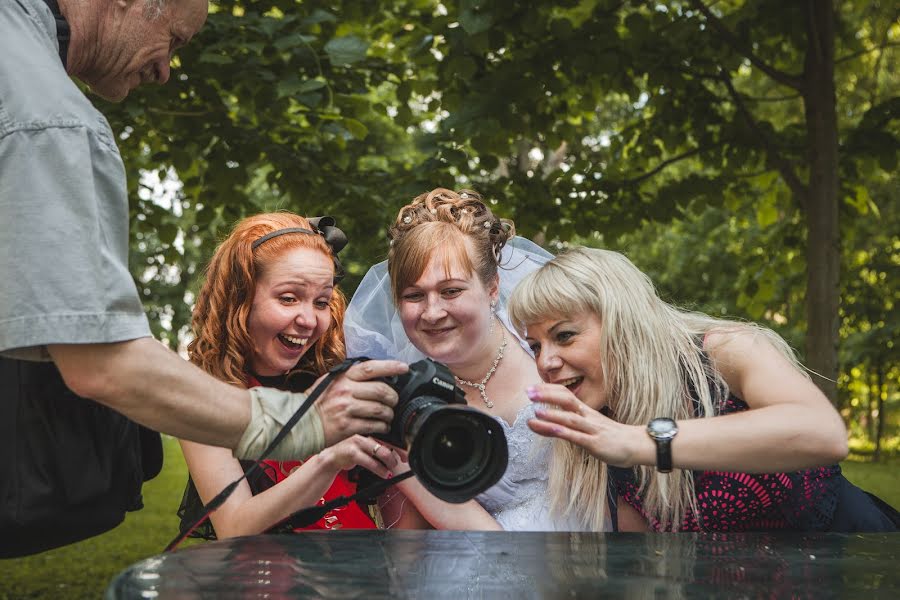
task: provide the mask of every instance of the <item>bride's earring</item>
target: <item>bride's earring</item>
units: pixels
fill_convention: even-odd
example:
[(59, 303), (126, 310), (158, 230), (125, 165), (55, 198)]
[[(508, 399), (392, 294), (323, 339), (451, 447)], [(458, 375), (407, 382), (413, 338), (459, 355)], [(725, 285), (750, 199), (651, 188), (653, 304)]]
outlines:
[(494, 325), (496, 318), (496, 308), (497, 302), (494, 298), (490, 303), (490, 316), (489, 335), (493, 333)]

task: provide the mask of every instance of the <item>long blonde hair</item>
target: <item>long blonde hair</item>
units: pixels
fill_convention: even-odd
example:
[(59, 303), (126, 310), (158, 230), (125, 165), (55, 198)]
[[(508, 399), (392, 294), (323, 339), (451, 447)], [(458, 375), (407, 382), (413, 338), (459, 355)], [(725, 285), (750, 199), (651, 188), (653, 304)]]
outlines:
[[(599, 358), (610, 416), (620, 423), (643, 426), (655, 417), (668, 417), (677, 420), (714, 416), (730, 391), (715, 365), (703, 352), (703, 338), (709, 331), (752, 330), (764, 336), (802, 372), (789, 346), (778, 334), (754, 324), (716, 319), (705, 314), (681, 310), (659, 299), (651, 280), (623, 255), (616, 252), (587, 248), (575, 248), (555, 258), (523, 280), (512, 294), (507, 307), (514, 326), (523, 333), (529, 324), (564, 315), (592, 312), (602, 321)], [(600, 532), (607, 518), (608, 467), (581, 447), (564, 441), (555, 441), (550, 467), (551, 510), (577, 516), (584, 526)], [(645, 512), (664, 530), (678, 530), (688, 511), (696, 512), (692, 471), (676, 469), (669, 474), (659, 474), (653, 467), (636, 467)]]

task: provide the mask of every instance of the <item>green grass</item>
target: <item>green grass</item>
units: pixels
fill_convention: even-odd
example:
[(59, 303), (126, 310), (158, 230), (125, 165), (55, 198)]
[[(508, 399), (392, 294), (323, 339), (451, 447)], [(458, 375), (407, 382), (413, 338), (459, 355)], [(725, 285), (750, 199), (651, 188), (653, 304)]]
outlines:
[[(0, 600), (47, 598), (100, 598), (112, 578), (128, 566), (144, 558), (159, 553), (175, 534), (177, 529), (176, 510), (181, 498), (187, 471), (176, 440), (164, 439), (165, 465), (161, 475), (144, 486), (145, 509), (136, 513), (130, 513), (121, 526), (101, 536), (67, 547), (20, 559), (0, 560)], [(841, 464), (845, 475), (855, 484), (878, 495), (896, 507), (900, 506), (900, 461), (878, 464), (848, 460)]]
[(900, 509), (900, 460), (895, 458), (879, 463), (874, 463), (851, 459), (846, 460), (841, 464), (842, 470), (846, 478), (859, 487), (878, 496), (896, 508)]

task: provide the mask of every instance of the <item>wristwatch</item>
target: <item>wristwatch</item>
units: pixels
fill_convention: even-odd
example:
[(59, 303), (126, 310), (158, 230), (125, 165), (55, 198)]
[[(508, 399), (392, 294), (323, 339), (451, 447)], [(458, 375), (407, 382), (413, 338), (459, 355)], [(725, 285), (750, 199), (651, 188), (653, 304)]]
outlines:
[(657, 471), (661, 473), (668, 473), (672, 471), (672, 458), (671, 443), (679, 431), (676, 422), (669, 418), (655, 418), (648, 423), (647, 428), (647, 432), (650, 437), (656, 444), (657, 463)]

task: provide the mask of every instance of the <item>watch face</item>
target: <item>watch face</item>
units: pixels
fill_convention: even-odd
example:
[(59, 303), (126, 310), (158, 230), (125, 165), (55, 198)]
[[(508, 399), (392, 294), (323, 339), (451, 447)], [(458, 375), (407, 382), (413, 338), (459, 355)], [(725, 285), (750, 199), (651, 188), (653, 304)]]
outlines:
[(674, 420), (666, 418), (658, 418), (650, 421), (647, 427), (648, 434), (655, 439), (671, 439), (677, 434), (678, 430), (676, 422)]

